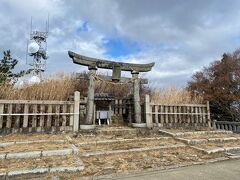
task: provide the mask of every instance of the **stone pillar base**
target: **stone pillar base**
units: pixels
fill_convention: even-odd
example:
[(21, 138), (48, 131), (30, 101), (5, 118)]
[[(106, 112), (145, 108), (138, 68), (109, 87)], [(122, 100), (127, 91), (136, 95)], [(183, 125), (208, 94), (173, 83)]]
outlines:
[(145, 123), (132, 123), (132, 127), (137, 128), (146, 128), (147, 126), (147, 124)]
[(96, 128), (96, 125), (92, 124), (93, 125), (80, 125), (80, 129), (83, 130), (92, 130)]

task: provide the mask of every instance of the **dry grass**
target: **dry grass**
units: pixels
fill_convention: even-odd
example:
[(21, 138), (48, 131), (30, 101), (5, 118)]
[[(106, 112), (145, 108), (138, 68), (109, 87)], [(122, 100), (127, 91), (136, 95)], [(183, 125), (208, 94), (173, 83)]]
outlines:
[(183, 144), (179, 142), (174, 140), (175, 139), (162, 139), (158, 140), (158, 139), (151, 140), (147, 139), (149, 140), (134, 141), (124, 142), (108, 143), (100, 144), (82, 145), (79, 146), (80, 152), (93, 152), (97, 151), (97, 152), (101, 151), (120, 150), (126, 150), (134, 148), (140, 148), (149, 147), (162, 146), (162, 147), (170, 145)]
[[(73, 96), (74, 91), (80, 91), (82, 96), (87, 96), (88, 83), (87, 79), (82, 78), (78, 78), (74, 75), (60, 73), (62, 74), (56, 74), (51, 76), (47, 78), (42, 82), (37, 84), (30, 85), (26, 85), (21, 88), (15, 88), (10, 85), (0, 85), (0, 99), (12, 99), (17, 100), (21, 99), (32, 100), (67, 100), (72, 94)], [(97, 79), (95, 89), (95, 93), (108, 93), (116, 97), (125, 97), (129, 94), (130, 90), (129, 88), (129, 84), (121, 84), (101, 81)], [(86, 71), (81, 74), (87, 78)]]
[(48, 157), (34, 158), (28, 159), (30, 158), (23, 159), (19, 159), (1, 160), (0, 163), (0, 172), (5, 172), (17, 170), (26, 169), (31, 169), (45, 167), (67, 166), (76, 166), (76, 164), (73, 156), (71, 155), (67, 155), (65, 156), (56, 156)]
[(234, 134), (198, 134), (188, 135), (185, 137), (183, 138), (190, 139), (202, 139), (217, 138), (223, 138), (236, 137), (240, 137), (238, 134), (232, 133)]
[(23, 152), (39, 151), (48, 150), (56, 150), (70, 148), (70, 145), (66, 143), (62, 143), (46, 142), (44, 142), (42, 143), (23, 144), (16, 144), (11, 146), (1, 147), (0, 148), (0, 153), (13, 153), (18, 152), (16, 153)]
[(227, 148), (234, 147), (240, 147), (240, 141), (229, 141), (225, 142), (213, 142), (203, 143), (195, 145), (195, 146), (203, 149), (208, 150), (219, 148), (225, 148), (229, 147)]
[(39, 133), (35, 133), (33, 134), (12, 134), (1, 136), (0, 137), (0, 143), (7, 142), (13, 142), (17, 141), (16, 142), (28, 141), (47, 140), (45, 139), (50, 140), (63, 140), (65, 139), (65, 135), (63, 134), (53, 134)]
[(1, 85), (0, 92), (0, 99), (12, 99), (16, 100), (20, 99), (35, 100), (66, 100), (70, 97), (69, 96), (73, 94), (75, 90), (75, 84), (74, 77), (68, 74), (61, 74), (59, 75), (51, 76), (43, 82), (42, 83), (24, 86), (24, 87), (19, 89), (9, 85)]
[(153, 89), (151, 92), (151, 101), (156, 103), (167, 104), (198, 104), (203, 102), (203, 101), (202, 97), (195, 96), (193, 97), (190, 92), (185, 89), (180, 89), (173, 87), (167, 87), (169, 88), (161, 89)]
[[(145, 169), (154, 168), (159, 168), (164, 169), (170, 166), (175, 165), (186, 164), (190, 165), (196, 162), (203, 162), (209, 159), (211, 159), (226, 156), (222, 153), (218, 153), (210, 155), (207, 155), (203, 153), (187, 147), (185, 148), (181, 148), (167, 149), (155, 151), (140, 152), (122, 153), (109, 155), (105, 156), (101, 156), (81, 157), (82, 160), (85, 166), (85, 168), (82, 172), (78, 173), (76, 177), (83, 175), (93, 175), (91, 176), (104, 175), (114, 173), (122, 172), (141, 171)], [(74, 179), (73, 177), (68, 179)]]
[(209, 131), (214, 130), (214, 129), (207, 127), (180, 127), (176, 128), (170, 127), (172, 128), (167, 128), (162, 130), (173, 133), (188, 132), (203, 131)]
[[(87, 96), (88, 81), (83, 78), (78, 80), (75, 75), (67, 74), (61, 74), (56, 74), (48, 78), (41, 83), (31, 85), (27, 85), (22, 88), (18, 89), (12, 86), (8, 85), (0, 85), (0, 99), (12, 99), (19, 100), (17, 99), (36, 100), (67, 100), (76, 90), (80, 91), (82, 96)], [(202, 103), (202, 97), (192, 97), (191, 93), (185, 89), (179, 89), (172, 87), (164, 89), (156, 89), (151, 90), (151, 100), (154, 102), (160, 102), (163, 104), (173, 104), (196, 103)], [(125, 97), (129, 96), (131, 89), (130, 84), (116, 84), (102, 81), (96, 81), (95, 93), (108, 93), (118, 98)], [(142, 96), (147, 92), (146, 87), (142, 86), (140, 91)], [(87, 74), (85, 72), (81, 74), (87, 77)]]

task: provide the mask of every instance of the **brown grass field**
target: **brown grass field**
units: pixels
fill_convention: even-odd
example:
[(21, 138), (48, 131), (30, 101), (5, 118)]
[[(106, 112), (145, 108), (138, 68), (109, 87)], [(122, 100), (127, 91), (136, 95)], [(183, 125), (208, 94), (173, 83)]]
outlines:
[[(9, 99), (20, 100), (18, 99), (27, 100), (68, 100), (71, 95), (73, 95), (74, 91), (80, 91), (81, 96), (87, 96), (87, 91), (88, 83), (86, 80), (77, 78), (74, 74), (66, 74), (62, 73), (60, 74), (56, 74), (49, 77), (39, 84), (27, 85), (21, 88), (15, 88), (10, 85), (0, 85), (0, 99)], [(151, 101), (156, 102), (160, 102), (163, 104), (171, 104), (202, 103), (202, 97), (193, 97), (190, 92), (183, 88), (181, 89), (173, 87), (169, 87), (164, 89), (157, 88), (151, 89), (142, 85), (140, 90), (142, 98), (144, 94), (151, 92), (150, 93)], [(108, 93), (113, 95), (116, 97), (124, 97), (129, 96), (131, 86), (128, 84), (116, 84), (103, 81), (98, 79), (96, 82), (95, 93)], [(83, 75), (87, 75), (84, 72)]]

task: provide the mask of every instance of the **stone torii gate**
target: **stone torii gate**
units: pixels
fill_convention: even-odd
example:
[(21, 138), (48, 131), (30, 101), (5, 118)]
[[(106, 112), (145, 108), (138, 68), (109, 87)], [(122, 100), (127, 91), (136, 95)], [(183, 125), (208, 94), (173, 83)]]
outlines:
[[(133, 84), (134, 104), (135, 117), (134, 118), (136, 123), (141, 123), (141, 116), (140, 95), (140, 84), (139, 73), (142, 72), (147, 72), (151, 70), (155, 63), (143, 64), (137, 64), (127, 63), (117, 62), (106, 60), (93, 58), (81, 55), (78, 54), (71, 51), (68, 51), (69, 57), (72, 58), (73, 62), (76, 64), (82, 65), (84, 66), (88, 66), (89, 74), (88, 96), (87, 103), (87, 112), (86, 121), (85, 123), (89, 125), (93, 124), (94, 102), (95, 80), (96, 72), (97, 68), (109, 69), (113, 69), (111, 80), (114, 82), (120, 82), (128, 80), (132, 80)], [(121, 78), (121, 71), (130, 71), (132, 75), (132, 79), (128, 78)]]

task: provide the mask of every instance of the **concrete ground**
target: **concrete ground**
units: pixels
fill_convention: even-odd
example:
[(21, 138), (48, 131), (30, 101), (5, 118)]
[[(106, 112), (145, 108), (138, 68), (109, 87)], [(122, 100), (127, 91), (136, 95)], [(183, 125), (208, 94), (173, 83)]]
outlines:
[(160, 180), (213, 180), (239, 180), (240, 178), (240, 159), (236, 160), (229, 160), (215, 163), (211, 163), (202, 165), (197, 165), (180, 168), (162, 171), (157, 171), (144, 173), (139, 173), (130, 175), (122, 176), (116, 176), (111, 179), (120, 180)]

